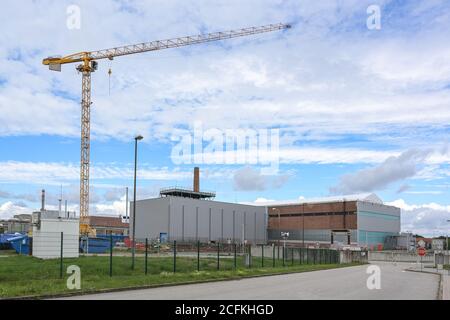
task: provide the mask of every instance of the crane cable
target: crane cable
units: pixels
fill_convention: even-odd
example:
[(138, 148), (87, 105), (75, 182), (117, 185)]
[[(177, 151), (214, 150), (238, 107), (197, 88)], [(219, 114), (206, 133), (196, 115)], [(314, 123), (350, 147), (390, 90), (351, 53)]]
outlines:
[(109, 80), (109, 97), (111, 94), (111, 83), (112, 67), (112, 62), (110, 59), (109, 64), (109, 68), (108, 72)]

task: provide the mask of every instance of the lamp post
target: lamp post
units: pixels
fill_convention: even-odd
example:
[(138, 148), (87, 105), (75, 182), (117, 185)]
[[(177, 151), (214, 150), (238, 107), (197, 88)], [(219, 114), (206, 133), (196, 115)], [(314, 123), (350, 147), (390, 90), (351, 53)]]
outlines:
[(279, 230), (277, 231), (281, 232), (281, 223), (280, 210), (277, 208), (272, 208), (272, 211), (277, 211), (278, 213), (278, 228)]
[(144, 138), (140, 135), (139, 135), (135, 137), (135, 157), (134, 178), (134, 190), (133, 199), (134, 197), (133, 204), (133, 218), (132, 239), (132, 270), (134, 270), (135, 266), (135, 248), (136, 248), (135, 244), (135, 240), (136, 212), (136, 193), (137, 163), (137, 151), (138, 141), (140, 141)]
[[(448, 249), (449, 246), (448, 245), (448, 231), (446, 234), (446, 246), (445, 246), (448, 254), (449, 247)], [(447, 220), (448, 224), (450, 221), (450, 220)]]
[(305, 203), (303, 203), (302, 206), (302, 246), (304, 249), (305, 245)]

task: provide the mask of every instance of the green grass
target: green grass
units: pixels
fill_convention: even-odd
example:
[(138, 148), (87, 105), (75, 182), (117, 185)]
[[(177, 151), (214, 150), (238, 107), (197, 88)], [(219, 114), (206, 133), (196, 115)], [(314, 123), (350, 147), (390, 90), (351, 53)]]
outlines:
[(135, 269), (131, 270), (131, 257), (113, 257), (113, 277), (109, 277), (109, 257), (82, 257), (75, 259), (64, 259), (64, 269), (63, 279), (60, 279), (60, 260), (42, 260), (26, 256), (11, 256), (0, 259), (0, 298), (49, 295), (73, 292), (66, 287), (67, 276), (66, 272), (67, 266), (74, 265), (80, 266), (82, 283), (80, 293), (97, 291), (95, 290), (194, 282), (213, 280), (231, 279), (268, 274), (294, 272), (303, 272), (350, 266), (351, 265), (323, 264), (300, 264), (300, 260), (291, 265), (292, 261), (287, 261), (284, 267), (281, 260), (277, 260), (274, 268), (272, 258), (265, 258), (263, 268), (261, 258), (253, 258), (252, 268), (245, 267), (242, 256), (237, 258), (238, 267), (234, 270), (234, 258), (220, 258), (220, 271), (217, 270), (217, 258), (201, 258), (200, 263), (200, 272), (197, 271), (197, 258), (178, 257), (176, 262), (177, 270), (173, 274), (173, 257), (148, 258), (148, 274), (145, 276), (145, 259), (140, 257), (136, 259)]

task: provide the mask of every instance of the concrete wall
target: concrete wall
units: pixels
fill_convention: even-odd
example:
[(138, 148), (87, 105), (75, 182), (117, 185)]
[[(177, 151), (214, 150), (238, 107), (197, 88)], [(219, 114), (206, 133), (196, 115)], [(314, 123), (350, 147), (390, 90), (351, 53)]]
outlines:
[(404, 251), (387, 251), (379, 252), (369, 251), (369, 261), (375, 261), (398, 262), (413, 262), (418, 263), (422, 261), (424, 263), (434, 263), (434, 254), (427, 254), (421, 258), (417, 253), (413, 253)]
[[(160, 198), (136, 201), (136, 238), (159, 238), (161, 233), (168, 233), (169, 240), (186, 241), (195, 241), (199, 240), (203, 242), (214, 241), (225, 241), (229, 239), (240, 243), (245, 239), (250, 243), (266, 243), (266, 208), (262, 207), (220, 202), (177, 197)], [(130, 203), (130, 231), (133, 225), (133, 203)]]

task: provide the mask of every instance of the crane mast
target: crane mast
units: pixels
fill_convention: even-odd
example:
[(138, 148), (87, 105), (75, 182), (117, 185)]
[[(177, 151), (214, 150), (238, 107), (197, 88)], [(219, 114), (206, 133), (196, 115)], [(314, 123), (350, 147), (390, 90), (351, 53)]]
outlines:
[(77, 53), (63, 57), (50, 57), (43, 60), (43, 65), (48, 65), (50, 70), (55, 71), (61, 71), (61, 65), (82, 62), (76, 68), (82, 75), (81, 125), (81, 150), (80, 173), (80, 233), (84, 235), (95, 235), (95, 230), (90, 228), (89, 219), (89, 189), (90, 157), (90, 126), (91, 96), (91, 73), (96, 71), (98, 64), (96, 60), (108, 59), (112, 60), (116, 57), (134, 54), (186, 46), (241, 37), (287, 29), (292, 27), (288, 24), (279, 23), (256, 27), (252, 27), (236, 30), (221, 32), (210, 33), (202, 35), (190, 36), (149, 42), (89, 52), (83, 52)]

